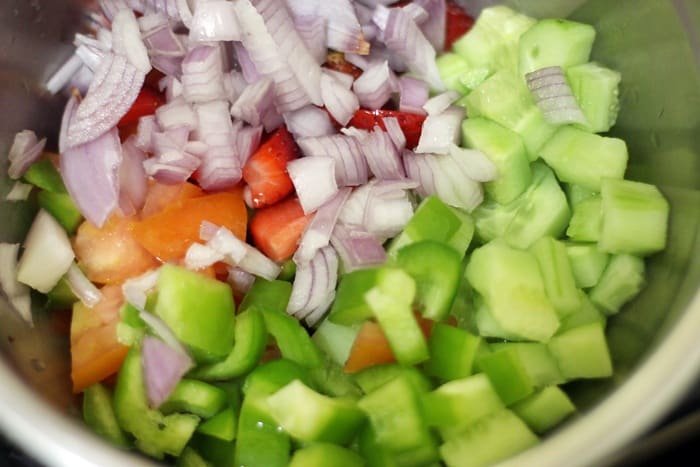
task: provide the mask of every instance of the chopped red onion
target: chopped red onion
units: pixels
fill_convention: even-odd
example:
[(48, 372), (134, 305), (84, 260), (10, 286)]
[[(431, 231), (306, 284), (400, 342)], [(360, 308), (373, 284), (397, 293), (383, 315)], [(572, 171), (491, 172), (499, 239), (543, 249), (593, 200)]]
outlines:
[(236, 152), (236, 148), (234, 144), (234, 132), (227, 101), (223, 99), (198, 105), (196, 109), (199, 124), (197, 132), (197, 138), (209, 146), (206, 152), (200, 156), (202, 162), (196, 174), (196, 178), (202, 187), (208, 190), (218, 190), (230, 188), (237, 184), (242, 179), (242, 171), (239, 157)]
[(157, 70), (168, 76), (172, 76), (180, 79), (182, 75), (182, 67), (183, 57), (171, 57), (163, 55), (156, 55), (151, 57), (151, 65)]
[(156, 13), (162, 13), (174, 20), (180, 20), (177, 0), (127, 0), (130, 7), (135, 11), (145, 15)]
[(352, 75), (338, 71), (329, 69), (324, 69), (323, 73), (334, 78), (338, 82), (346, 89), (350, 90), (354, 81), (354, 77)]
[[(423, 180), (419, 180), (422, 189), (427, 191), (427, 195), (436, 195), (447, 204), (470, 212), (483, 201), (483, 189), (480, 183), (472, 179), (463, 170), (461, 165), (450, 154), (438, 155), (423, 154), (414, 156), (414, 162), (419, 161), (425, 162), (421, 168), (432, 172), (434, 183), (434, 191), (429, 191), (429, 187)], [(421, 173), (420, 175), (427, 178), (427, 174)], [(410, 159), (405, 157), (405, 163)]]
[(334, 292), (337, 281), (338, 256), (332, 246), (325, 246), (317, 251), (309, 262), (298, 264), (292, 291), (287, 308), (287, 313), (294, 315), (297, 319), (303, 319), (313, 311), (327, 301), (328, 295)]
[(405, 171), (408, 177), (419, 183), (415, 190), (423, 198), (436, 193), (436, 188), (433, 170), (428, 160), (430, 156), (422, 154), (416, 154), (412, 151), (408, 150), (404, 150), (402, 156)]
[(427, 10), (423, 6), (419, 4), (414, 2), (415, 3), (408, 3), (402, 7), (404, 12), (408, 13), (413, 20), (417, 25), (421, 25), (429, 18), (429, 14)]
[(177, 151), (165, 152), (159, 156), (146, 159), (143, 163), (145, 172), (159, 182), (165, 184), (178, 184), (187, 181), (196, 169), (200, 167), (201, 163), (199, 158), (188, 153)]
[(494, 164), (483, 152), (472, 149), (465, 149), (453, 144), (450, 149), (449, 154), (457, 163), (464, 173), (465, 173), (473, 180), (480, 182), (487, 182), (495, 180), (498, 176), (498, 170)]
[(336, 296), (336, 290), (332, 290), (325, 298), (318, 307), (312, 310), (304, 319), (307, 325), (312, 327), (322, 320), (330, 308), (334, 301)]
[(30, 291), (28, 287), (17, 280), (17, 261), (20, 245), (0, 242), (0, 288), (9, 301), (16, 313), (29, 325), (33, 327), (33, 322), (30, 299)]
[(225, 0), (211, 0), (209, 1), (196, 3), (194, 14), (189, 27), (189, 39), (193, 42), (224, 41), (235, 41), (240, 40), (240, 28), (232, 2)]
[(287, 170), (295, 189), (304, 213), (308, 214), (314, 211), (334, 196), (338, 189), (335, 177), (335, 160), (329, 157), (318, 157), (309, 156), (289, 161), (287, 165)]
[(231, 151), (225, 150), (221, 155), (215, 152), (209, 153), (204, 157), (198, 170), (195, 174), (195, 178), (202, 188), (209, 191), (215, 191), (224, 190), (232, 188), (239, 183), (242, 178), (242, 168), (235, 153), (232, 148)]
[(333, 118), (342, 126), (346, 125), (360, 106), (358, 98), (351, 90), (334, 77), (324, 73), (321, 77), (320, 82), (320, 90), (324, 105)]
[(432, 45), (437, 52), (443, 51), (446, 32), (446, 0), (415, 0), (414, 5), (422, 7), (427, 13), (427, 17), (424, 22), (420, 23), (420, 27), (424, 35)]
[(375, 126), (374, 130), (369, 132), (368, 136), (360, 142), (361, 149), (367, 161), (371, 173), (379, 180), (393, 180), (400, 179), (405, 177), (401, 159), (397, 150), (389, 135), (379, 127)]
[(423, 124), (418, 146), (414, 149), (416, 153), (427, 153), (448, 154), (451, 144), (458, 144), (460, 138), (461, 124), (465, 116), (465, 108), (458, 106), (451, 106), (442, 113), (428, 116)]
[[(144, 17), (139, 20), (142, 33), (142, 39), (148, 51), (150, 56), (175, 57), (184, 57), (186, 53), (186, 49), (182, 41), (173, 30), (167, 18), (162, 15), (157, 14), (150, 17)], [(148, 21), (148, 26), (144, 25), (145, 21)]]
[(372, 180), (367, 183), (360, 186), (354, 189), (342, 207), (339, 216), (338, 222), (348, 226), (359, 227), (363, 227), (364, 215), (370, 192), (375, 180)]
[(126, 301), (135, 307), (140, 310), (144, 309), (146, 305), (148, 294), (156, 287), (160, 271), (160, 267), (149, 271), (139, 276), (128, 279), (122, 284), (122, 292)]
[(131, 135), (122, 145), (122, 160), (119, 170), (119, 205), (123, 214), (127, 216), (133, 215), (139, 212), (144, 204), (148, 188), (148, 182), (146, 173), (143, 164), (147, 156), (145, 153), (136, 146), (136, 137)]
[(386, 262), (387, 256), (382, 244), (378, 238), (370, 234), (358, 226), (349, 226), (341, 224), (336, 224), (331, 237), (331, 243), (338, 253), (343, 263), (343, 269), (346, 273), (359, 269), (380, 265)]
[(360, 149), (358, 141), (355, 137), (338, 134), (313, 138), (302, 138), (297, 141), (304, 155), (318, 157), (331, 157), (335, 162), (335, 175), (337, 186), (356, 186), (365, 184), (368, 179), (368, 167), (367, 162)]
[(121, 118), (129, 109), (137, 97), (145, 78), (145, 74), (139, 70), (124, 57), (119, 55), (107, 54), (98, 69), (85, 97), (79, 105), (68, 122), (63, 143), (64, 149), (74, 147), (94, 140), (107, 132), (116, 125)]
[(219, 47), (203, 45), (194, 48), (189, 51), (182, 63), (182, 75), (183, 95), (186, 101), (192, 103), (203, 103), (211, 101), (225, 99), (226, 95), (223, 82), (223, 68), (221, 54)]
[(401, 8), (391, 8), (384, 32), (384, 41), (388, 48), (402, 60), (413, 74), (427, 82), (433, 90), (440, 91), (445, 89), (435, 62), (435, 50), (408, 13)]
[(363, 55), (369, 54), (370, 50), (370, 45), (365, 39), (353, 5), (350, 0), (336, 0), (332, 2), (324, 1), (319, 2), (318, 14), (327, 20), (327, 47), (342, 52)]
[(156, 409), (166, 401), (181, 379), (193, 365), (191, 358), (186, 354), (174, 348), (161, 340), (146, 334), (142, 342), (142, 363), (145, 388), (150, 407)]
[(428, 115), (435, 115), (440, 114), (446, 110), (457, 100), (461, 97), (460, 93), (454, 90), (449, 90), (439, 94), (427, 100), (423, 106)]
[(329, 244), (331, 234), (339, 216), (344, 203), (350, 195), (351, 189), (347, 187), (341, 189), (328, 201), (319, 208), (307, 226), (301, 238), (299, 245), (293, 257), (294, 262), (298, 264), (309, 262), (319, 249)]
[(232, 288), (234, 292), (243, 295), (247, 294), (255, 281), (255, 276), (244, 270), (238, 267), (227, 267), (227, 282)]
[(374, 63), (379, 61), (375, 59), (374, 49), (372, 55), (372, 56), (364, 55), (360, 55), (351, 53), (347, 53), (344, 55), (345, 61), (364, 71), (370, 67)]
[(568, 83), (561, 67), (557, 66), (550, 66), (526, 74), (527, 85), (538, 107), (542, 111), (547, 122), (554, 125), (573, 124), (587, 124), (587, 121)]
[(156, 120), (156, 115), (148, 115), (140, 118), (138, 123), (137, 130), (134, 141), (134, 145), (141, 150), (145, 152), (152, 152), (153, 148), (152, 146), (153, 138), (153, 134), (161, 130)]
[(252, 125), (260, 125), (263, 120), (264, 115), (274, 107), (274, 89), (273, 82), (266, 77), (246, 86), (243, 91), (233, 105), (230, 112), (235, 118), (243, 120)]
[(375, 62), (359, 76), (355, 81), (353, 85), (353, 89), (357, 96), (362, 107), (373, 109), (379, 109), (390, 99), (393, 93), (398, 92), (398, 81), (387, 61)]
[(254, 83), (262, 79), (262, 75), (258, 71), (248, 52), (241, 42), (234, 42), (233, 46), (237, 62), (245, 81), (248, 83)]
[[(92, 73), (90, 69), (86, 67), (81, 58), (74, 52), (46, 82), (45, 87), (48, 92), (52, 94), (56, 94), (70, 85), (82, 80), (86, 72), (91, 81)], [(84, 92), (89, 86), (89, 81), (87, 85), (80, 85), (81, 91), (79, 92)], [(74, 84), (73, 87), (79, 87)]]
[(193, 14), (192, 10), (190, 6), (190, 0), (175, 0), (175, 2), (178, 14), (183, 24), (187, 27), (189, 27), (193, 18)]
[(121, 9), (130, 8), (125, 0), (98, 0), (99, 5), (101, 10), (107, 19), (111, 21)]
[(112, 49), (114, 53), (125, 56), (133, 66), (146, 75), (151, 69), (151, 66), (147, 49), (142, 40), (139, 24), (133, 11), (129, 9), (123, 9), (117, 12), (112, 22)]
[(43, 152), (46, 142), (46, 137), (38, 141), (36, 134), (30, 130), (23, 130), (14, 135), (14, 139), (7, 158), (10, 163), (8, 170), (8, 175), (13, 179), (17, 179), (21, 177), (32, 164), (38, 160)]
[(399, 110), (401, 111), (422, 114), (426, 113), (422, 106), (427, 102), (429, 95), (429, 90), (426, 82), (409, 76), (402, 76), (399, 80), (399, 88), (400, 92), (399, 105)]
[(70, 267), (66, 275), (67, 282), (71, 290), (75, 295), (86, 307), (91, 308), (95, 306), (103, 297), (101, 291), (90, 281), (79, 267), (74, 262)]
[(381, 239), (391, 238), (400, 233), (413, 215), (414, 206), (409, 197), (408, 190), (416, 187), (417, 183), (411, 180), (402, 180), (400, 181), (379, 181), (371, 186), (365, 208), (363, 220), (363, 225), (369, 233)]
[(66, 232), (53, 216), (44, 210), (40, 209), (31, 226), (24, 242), (24, 251), (17, 266), (17, 280), (45, 294), (49, 292), (69, 270), (75, 258), (70, 241)]
[(94, 140), (65, 150), (60, 156), (60, 171), (67, 190), (83, 216), (97, 227), (101, 227), (118, 204), (119, 192), (119, 169), (122, 157), (122, 151), (117, 129), (112, 129)]
[(26, 201), (33, 189), (33, 185), (21, 182), (16, 180), (9, 191), (5, 196), (5, 201)]
[(336, 131), (331, 122), (326, 111), (313, 105), (309, 105), (295, 111), (288, 112), (283, 115), (284, 121), (288, 129), (296, 138), (318, 137), (335, 134)]
[(186, 127), (193, 131), (198, 125), (198, 118), (192, 106), (185, 101), (183, 97), (177, 97), (169, 102), (158, 107), (155, 112), (156, 122), (161, 129), (165, 130), (182, 127)]
[(391, 140), (394, 146), (398, 152), (402, 152), (406, 146), (406, 137), (402, 130), (398, 120), (396, 117), (383, 117), (382, 119), (387, 133)]
[(231, 70), (224, 74), (224, 79), (223, 83), (225, 88), (228, 101), (233, 104), (242, 93), (248, 85), (241, 71)]
[(111, 44), (108, 46), (94, 37), (88, 36), (83, 34), (77, 33), (74, 38), (73, 42), (76, 48), (75, 53), (90, 70), (95, 71), (99, 68), (100, 64), (105, 56), (111, 51)]
[(239, 161), (239, 165), (243, 167), (251, 156), (259, 148), (263, 130), (262, 126), (243, 126), (241, 121), (234, 123), (234, 130), (233, 145)]
[(319, 65), (325, 61), (327, 53), (326, 40), (326, 21), (323, 17), (315, 15), (300, 15), (293, 18), (295, 29), (306, 46), (309, 52)]

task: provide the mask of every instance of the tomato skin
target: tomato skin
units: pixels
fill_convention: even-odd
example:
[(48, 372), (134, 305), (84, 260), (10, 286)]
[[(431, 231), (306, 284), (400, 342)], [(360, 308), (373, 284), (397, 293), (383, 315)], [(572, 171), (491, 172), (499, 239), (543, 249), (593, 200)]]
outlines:
[(165, 97), (160, 93), (149, 87), (143, 87), (131, 107), (127, 112), (120, 120), (117, 125), (119, 127), (130, 127), (137, 123), (142, 116), (151, 115), (154, 113), (157, 108), (165, 103)]
[(250, 232), (256, 247), (274, 261), (281, 262), (291, 257), (296, 250), (302, 234), (313, 214), (305, 215), (297, 197), (293, 196), (274, 205), (257, 210), (250, 221)]
[(469, 31), (474, 24), (474, 20), (455, 0), (447, 0), (446, 5), (446, 28), (444, 48), (445, 52), (451, 50), (453, 43)]
[(329, 52), (323, 66), (329, 69), (350, 75), (356, 80), (363, 72), (363, 70), (345, 60), (345, 55), (341, 52)]
[(202, 196), (205, 194), (203, 190), (195, 184), (187, 182), (180, 184), (170, 185), (152, 182), (149, 186), (142, 210), (140, 214), (141, 218), (149, 217), (151, 215), (161, 212), (171, 205), (178, 203), (186, 199)]
[(379, 109), (380, 110), (358, 109), (346, 126), (352, 126), (360, 129), (371, 130), (378, 125), (382, 130), (386, 130), (383, 122), (383, 118), (388, 117), (392, 117), (396, 118), (406, 138), (408, 148), (412, 149), (416, 147), (419, 141), (423, 123), (427, 115), (400, 111)]

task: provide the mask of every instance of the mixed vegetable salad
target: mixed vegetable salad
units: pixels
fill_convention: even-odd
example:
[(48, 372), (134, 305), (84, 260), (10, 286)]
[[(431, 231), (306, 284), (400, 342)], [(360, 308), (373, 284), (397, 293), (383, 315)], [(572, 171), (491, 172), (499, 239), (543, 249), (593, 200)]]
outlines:
[(302, 466), (487, 465), (525, 450), (576, 411), (565, 390), (569, 380), (611, 377), (613, 370), (605, 335), (605, 322), (644, 287), (644, 257), (664, 249), (669, 205), (655, 186), (624, 179), (628, 153), (623, 140), (604, 135), (617, 120), (619, 73), (589, 59), (596, 32), (590, 25), (559, 19), (534, 19), (502, 5), (483, 9), (475, 21), (453, 0), (378, 1), (260, 0), (161, 1), (101, 0), (93, 35), (76, 35), (76, 53), (48, 84), (53, 90), (70, 89), (56, 154), (29, 129), (17, 134), (9, 156), (9, 175), (18, 181), (9, 198), (36, 197), (40, 209), (23, 245), (2, 244), (2, 291), (31, 325), (30, 287), (47, 295), (50, 310), (69, 310), (73, 390), (82, 395), (84, 422), (112, 444), (185, 466)]

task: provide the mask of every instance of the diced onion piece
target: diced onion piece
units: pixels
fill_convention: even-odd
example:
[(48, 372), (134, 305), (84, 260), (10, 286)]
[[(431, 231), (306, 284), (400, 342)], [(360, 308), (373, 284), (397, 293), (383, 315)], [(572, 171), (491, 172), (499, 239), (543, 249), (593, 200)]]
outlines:
[(33, 185), (24, 183), (17, 180), (15, 181), (10, 190), (5, 197), (5, 200), (10, 201), (23, 201), (27, 200), (33, 188)]
[(251, 246), (246, 244), (247, 248), (246, 254), (238, 265), (242, 269), (252, 274), (263, 278), (267, 280), (272, 280), (276, 279), (281, 271), (281, 267), (280, 266), (257, 249)]
[(34, 220), (25, 240), (23, 253), (17, 268), (17, 280), (43, 293), (48, 293), (66, 273), (73, 263), (75, 256), (69, 239), (66, 232), (56, 220), (47, 212), (41, 209)]
[(295, 278), (287, 309), (288, 313), (293, 315), (299, 319), (303, 319), (318, 307), (327, 302), (327, 296), (334, 292), (337, 280), (338, 256), (332, 246), (325, 246), (317, 251), (309, 262), (297, 264), (297, 275), (299, 279)]
[(550, 66), (526, 74), (527, 85), (537, 105), (543, 113), (546, 121), (552, 125), (575, 124), (587, 124), (587, 121), (568, 83), (561, 67), (557, 66)]
[(427, 14), (427, 18), (419, 25), (426, 38), (433, 46), (438, 53), (444, 49), (444, 43), (446, 32), (446, 0), (415, 0), (415, 5), (423, 8)]
[(381, 61), (373, 64), (356, 79), (353, 85), (353, 89), (359, 100), (362, 107), (373, 109), (379, 109), (390, 99), (393, 93), (398, 92), (398, 81), (387, 61)]
[(308, 214), (314, 211), (334, 196), (338, 190), (338, 188), (335, 178), (335, 161), (328, 157), (319, 157), (307, 156), (287, 162), (287, 170), (294, 186), (304, 213)]
[(383, 264), (387, 258), (386, 253), (379, 239), (358, 227), (352, 227), (341, 224), (337, 224), (334, 229), (331, 238), (331, 243), (338, 253), (343, 263), (343, 271), (350, 272), (355, 270)]
[(17, 280), (17, 258), (20, 244), (0, 243), (0, 288), (10, 302), (13, 308), (24, 321), (31, 326), (33, 326), (33, 320), (31, 311), (30, 292), (29, 288)]
[[(164, 15), (156, 14), (143, 17), (139, 20), (142, 32), (142, 39), (147, 49), (150, 56), (175, 57), (184, 57), (186, 50), (179, 36), (173, 30), (168, 20)], [(145, 25), (146, 21), (150, 24)]]
[(233, 145), (235, 148), (237, 156), (239, 160), (239, 165), (243, 167), (252, 154), (256, 151), (260, 144), (263, 130), (263, 126), (243, 126), (242, 122), (237, 122), (238, 124), (234, 123), (233, 138)]
[(468, 176), (451, 156), (447, 155), (427, 155), (428, 160), (434, 172), (435, 183), (436, 187), (436, 195), (447, 204), (471, 212), (483, 201), (483, 189), (481, 184), (473, 180)]
[(224, 41), (235, 41), (240, 40), (240, 28), (232, 2), (224, 0), (209, 1), (196, 3), (194, 14), (189, 29), (189, 39), (193, 42)]
[(397, 151), (401, 152), (405, 149), (406, 143), (406, 137), (402, 130), (399, 122), (396, 117), (383, 117), (382, 119), (387, 133)]
[(399, 90), (400, 94), (399, 103), (399, 110), (405, 112), (424, 114), (426, 113), (423, 106), (427, 101), (429, 96), (429, 89), (426, 82), (409, 76), (402, 76), (399, 80)]
[(91, 308), (95, 306), (103, 297), (103, 296), (99, 289), (92, 283), (78, 266), (74, 262), (69, 269), (66, 276), (68, 284), (71, 290), (80, 300), (86, 307)]
[(283, 117), (288, 130), (296, 138), (319, 137), (334, 134), (336, 131), (331, 122), (326, 112), (322, 109), (313, 105), (309, 105), (297, 110), (285, 113)]
[(246, 86), (231, 108), (231, 115), (252, 125), (260, 125), (266, 113), (272, 109), (274, 104), (274, 86), (271, 80), (263, 78)]
[(420, 196), (424, 198), (437, 192), (434, 172), (429, 160), (433, 156), (424, 154), (417, 154), (410, 150), (404, 150), (402, 156), (404, 166), (407, 176), (418, 183), (416, 191)]
[(139, 24), (134, 13), (131, 9), (122, 9), (117, 12), (112, 22), (113, 51), (118, 54), (123, 55), (142, 73), (146, 74), (152, 69), (147, 49), (142, 40)]
[(144, 384), (150, 408), (157, 408), (167, 399), (185, 374), (194, 365), (189, 356), (179, 351), (157, 338), (147, 335), (143, 337), (142, 348), (142, 362), (144, 378)]
[(149, 271), (139, 276), (128, 279), (122, 284), (122, 292), (126, 301), (135, 307), (140, 310), (145, 308), (148, 294), (156, 287), (160, 271), (160, 267)]
[(442, 113), (435, 115), (429, 115), (424, 121), (418, 145), (414, 151), (418, 153), (430, 153), (445, 154), (449, 152), (451, 145), (459, 143), (461, 124), (465, 115), (464, 108), (457, 106), (451, 106)]
[(230, 267), (226, 269), (228, 273), (227, 278), (227, 282), (232, 288), (234, 292), (243, 295), (249, 291), (255, 281), (255, 275), (252, 274), (238, 267)]
[(320, 83), (321, 97), (326, 108), (333, 118), (342, 126), (346, 125), (360, 106), (358, 98), (350, 89), (346, 87), (334, 77), (325, 73), (321, 76)]
[(329, 244), (331, 234), (339, 216), (341, 210), (351, 191), (351, 188), (342, 188), (337, 192), (335, 196), (321, 206), (316, 212), (303, 233), (298, 247), (293, 257), (294, 263), (301, 264), (310, 261), (317, 251), (321, 248)]
[(405, 177), (402, 163), (397, 150), (389, 135), (379, 127), (375, 126), (374, 130), (369, 132), (368, 136), (361, 141), (360, 146), (366, 158), (370, 170), (375, 177), (380, 180), (397, 180)]
[(8, 155), (8, 159), (10, 162), (10, 166), (8, 170), (8, 175), (13, 179), (17, 179), (21, 177), (31, 165), (39, 159), (45, 147), (46, 138), (38, 140), (35, 133), (30, 130), (23, 130), (15, 134), (13, 142)]
[(315, 15), (301, 15), (293, 17), (295, 28), (300, 37), (303, 41), (312, 57), (316, 60), (317, 63), (321, 64), (325, 61), (327, 52), (326, 41), (326, 21), (323, 17)]
[[(221, 255), (221, 261), (225, 261), (227, 264), (236, 265), (240, 263), (247, 253), (246, 243), (237, 238), (231, 231), (223, 227), (219, 227), (211, 237), (207, 239), (207, 246)], [(205, 230), (203, 235), (207, 235)], [(203, 228), (206, 229), (205, 225)]]
[(436, 115), (441, 113), (448, 109), (456, 100), (460, 98), (460, 93), (454, 90), (448, 90), (427, 100), (423, 106), (428, 115)]
[(367, 55), (370, 51), (370, 45), (365, 39), (353, 5), (350, 0), (336, 0), (332, 2), (321, 0), (319, 4), (318, 14), (326, 19), (327, 23), (327, 44), (328, 48), (342, 52), (355, 53), (361, 55)]
[(366, 230), (371, 234), (381, 239), (385, 239), (395, 236), (402, 230), (413, 215), (414, 207), (408, 195), (408, 190), (416, 187), (417, 183), (411, 180), (403, 181), (379, 181), (372, 185), (365, 208), (363, 223)]
[(368, 167), (367, 162), (360, 149), (357, 138), (351, 136), (335, 134), (316, 138), (303, 138), (296, 140), (305, 156), (330, 157), (335, 161), (335, 175), (337, 186), (356, 186), (365, 184), (368, 179)]
[(185, 267), (191, 270), (197, 271), (208, 267), (224, 259), (224, 255), (210, 246), (194, 242), (190, 246), (186, 252), (184, 260)]
[(487, 182), (495, 180), (498, 176), (498, 171), (496, 167), (490, 159), (485, 154), (478, 150), (462, 148), (453, 144), (450, 149), (449, 154), (457, 163), (464, 173), (468, 175), (473, 180), (480, 182)]
[(133, 215), (140, 211), (144, 204), (148, 188), (148, 182), (146, 173), (143, 164), (147, 156), (145, 153), (136, 146), (136, 137), (131, 135), (122, 145), (122, 161), (120, 165), (119, 176), (119, 205), (121, 210), (124, 215)]
[(159, 127), (164, 130), (181, 127), (186, 127), (191, 130), (197, 127), (198, 123), (197, 115), (191, 105), (185, 101), (184, 97), (178, 97), (163, 105), (159, 106), (156, 110), (155, 115), (156, 121)]
[(226, 93), (223, 82), (223, 68), (221, 52), (218, 46), (202, 45), (190, 50), (182, 62), (182, 75), (183, 95), (186, 101), (192, 103), (204, 103), (213, 101), (226, 99)]
[(141, 117), (138, 122), (137, 131), (135, 135), (134, 144), (139, 150), (146, 152), (152, 152), (153, 133), (160, 131), (160, 127), (154, 115), (150, 115)]
[(326, 314), (335, 300), (336, 292), (335, 290), (331, 290), (330, 292), (321, 303), (319, 306), (309, 312), (304, 319), (308, 326), (315, 326)]
[(188, 352), (184, 345), (179, 340), (167, 323), (158, 316), (142, 309), (139, 309), (139, 316), (149, 327), (157, 337), (174, 350), (189, 358)]

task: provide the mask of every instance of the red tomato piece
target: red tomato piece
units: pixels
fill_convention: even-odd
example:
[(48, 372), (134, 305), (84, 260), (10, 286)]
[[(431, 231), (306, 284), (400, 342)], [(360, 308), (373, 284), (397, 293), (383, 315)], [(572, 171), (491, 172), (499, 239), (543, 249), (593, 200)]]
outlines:
[(423, 123), (427, 115), (425, 115), (394, 110), (378, 110), (358, 109), (346, 126), (353, 126), (360, 129), (371, 130), (377, 125), (384, 130), (386, 130), (383, 122), (383, 118), (388, 117), (393, 117), (397, 118), (399, 124), (406, 138), (408, 148), (412, 149), (416, 147), (420, 138)]
[(252, 217), (249, 227), (254, 244), (266, 255), (273, 260), (279, 262), (286, 260), (296, 251), (301, 236), (313, 214), (305, 215), (297, 197), (291, 197), (274, 205), (259, 209)]
[(469, 31), (473, 25), (474, 19), (466, 13), (464, 9), (454, 0), (447, 0), (446, 5), (446, 28), (444, 50), (448, 51), (452, 48), (452, 44), (458, 39)]
[(122, 117), (117, 126), (122, 127), (130, 126), (136, 124), (142, 116), (152, 115), (159, 106), (165, 103), (165, 99), (163, 95), (148, 87), (143, 87), (128, 112)]
[(351, 75), (355, 80), (363, 73), (363, 70), (350, 63), (345, 60), (345, 55), (341, 52), (331, 52), (327, 54), (326, 62), (322, 65), (329, 69)]

